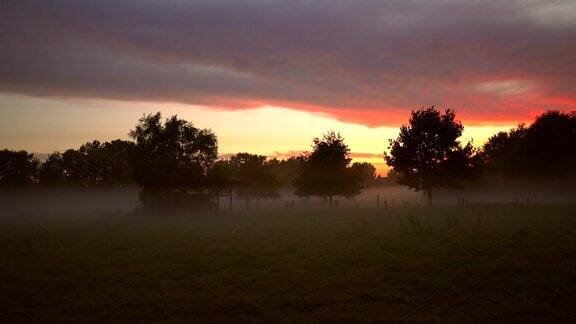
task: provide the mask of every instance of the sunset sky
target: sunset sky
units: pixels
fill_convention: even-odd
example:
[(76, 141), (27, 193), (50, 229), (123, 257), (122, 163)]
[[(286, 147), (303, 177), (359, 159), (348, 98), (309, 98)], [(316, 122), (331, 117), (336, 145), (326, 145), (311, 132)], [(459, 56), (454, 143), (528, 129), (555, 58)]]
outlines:
[(283, 157), (309, 149), (312, 138), (330, 130), (341, 131), (357, 160), (373, 162), (384, 173), (382, 153), (412, 109), (433, 105), (453, 108), (466, 127), (465, 138), (480, 144), (494, 133), (531, 120), (546, 109), (576, 110), (576, 1), (518, 0), (514, 1), (412, 0), (385, 1), (371, 0), (303, 0), (165, 1), (101, 0), (13, 0), (0, 3), (0, 148), (24, 149), (41, 154), (78, 146), (89, 140), (124, 138), (141, 114), (162, 111), (166, 116), (176, 114), (202, 128), (212, 128), (218, 136), (221, 155), (243, 151)]

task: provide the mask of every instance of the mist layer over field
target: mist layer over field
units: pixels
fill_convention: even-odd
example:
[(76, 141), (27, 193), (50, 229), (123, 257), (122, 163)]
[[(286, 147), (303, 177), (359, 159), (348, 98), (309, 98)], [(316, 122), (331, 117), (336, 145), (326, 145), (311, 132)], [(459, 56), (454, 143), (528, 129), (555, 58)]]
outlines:
[[(138, 212), (140, 204), (138, 186), (120, 188), (88, 188), (80, 189), (76, 187), (50, 188), (37, 187), (29, 188), (19, 188), (0, 191), (0, 204), (2, 211), (0, 218), (4, 221), (31, 218), (76, 218), (81, 219), (106, 214), (116, 214), (120, 217), (125, 214)], [(576, 185), (567, 182), (543, 183), (516, 181), (478, 184), (461, 189), (440, 189), (434, 192), (434, 204), (440, 206), (457, 206), (462, 203), (475, 204), (508, 203), (532, 204), (536, 203), (543, 204), (570, 203), (576, 202)], [(362, 209), (385, 209), (413, 207), (422, 207), (425, 203), (423, 194), (398, 185), (386, 185), (367, 188), (359, 195), (353, 199), (337, 197), (337, 209), (349, 210)], [(329, 210), (329, 204), (322, 198), (303, 198), (296, 196), (291, 188), (282, 188), (278, 199), (245, 200), (233, 196), (232, 207), (233, 211), (278, 211), (289, 209), (316, 211)], [(218, 197), (218, 211), (228, 211), (230, 206), (228, 196)], [(193, 209), (189, 215), (195, 215)]]

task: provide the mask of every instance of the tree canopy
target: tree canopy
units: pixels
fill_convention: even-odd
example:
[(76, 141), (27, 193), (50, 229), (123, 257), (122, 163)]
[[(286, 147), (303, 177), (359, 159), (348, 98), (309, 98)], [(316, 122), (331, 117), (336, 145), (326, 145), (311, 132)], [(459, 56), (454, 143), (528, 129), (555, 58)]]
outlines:
[(5, 149), (0, 151), (0, 186), (4, 186), (25, 185), (35, 183), (37, 177), (39, 162), (32, 154), (22, 150), (20, 151), (14, 151)]
[(134, 162), (135, 179), (142, 188), (168, 188), (176, 186), (181, 180), (186, 180), (190, 183), (201, 182), (217, 159), (217, 139), (214, 133), (208, 129), (198, 129), (188, 122), (179, 118), (175, 115), (162, 122), (162, 114), (158, 113), (143, 116), (129, 135), (136, 143)]
[(328, 197), (332, 200), (333, 196), (339, 196), (353, 197), (360, 193), (361, 185), (360, 176), (349, 167), (351, 160), (350, 155), (350, 151), (340, 134), (333, 132), (328, 132), (321, 138), (317, 138), (313, 139), (313, 151), (303, 158), (298, 175), (295, 180), (296, 194), (299, 196), (315, 196)]
[(39, 173), (39, 180), (41, 184), (58, 185), (63, 184), (84, 186), (111, 185), (126, 185), (133, 182), (132, 158), (134, 146), (132, 142), (120, 140), (116, 140), (109, 142), (101, 143), (98, 141), (94, 141), (83, 144), (79, 149), (69, 149), (62, 153), (57, 152), (50, 154), (42, 164)]
[(219, 161), (218, 166), (215, 171), (221, 174), (225, 174), (231, 179), (242, 181), (244, 185), (236, 187), (236, 193), (239, 198), (256, 199), (277, 198), (279, 194), (278, 190), (281, 183), (273, 172), (272, 166), (264, 155), (260, 155), (247, 153), (238, 153), (225, 160)]
[(523, 124), (507, 132), (501, 132), (491, 137), (482, 149), (482, 155), (486, 170), (489, 173), (510, 177), (538, 177), (555, 178), (576, 175), (576, 116), (576, 112), (567, 113), (554, 110), (550, 110), (538, 116), (532, 124), (527, 127)]
[(449, 109), (441, 112), (433, 107), (426, 108), (412, 112), (408, 125), (403, 125), (400, 129), (400, 133), (397, 139), (389, 141), (389, 153), (384, 153), (385, 160), (397, 176), (398, 182), (418, 191), (423, 190), (427, 191), (428, 205), (432, 204), (432, 188), (456, 186), (463, 180), (471, 177), (477, 168), (477, 160), (471, 143), (462, 146), (458, 139), (462, 135), (463, 127), (461, 123), (455, 119), (455, 112)]
[(376, 173), (376, 168), (371, 163), (365, 162), (354, 162), (351, 167), (352, 171), (356, 173), (363, 187), (365, 187), (374, 184), (377, 178)]

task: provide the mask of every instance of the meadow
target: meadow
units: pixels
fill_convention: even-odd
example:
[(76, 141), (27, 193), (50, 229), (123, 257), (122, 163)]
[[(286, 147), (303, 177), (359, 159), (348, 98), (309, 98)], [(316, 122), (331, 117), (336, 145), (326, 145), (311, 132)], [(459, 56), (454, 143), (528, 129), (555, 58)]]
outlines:
[(576, 204), (525, 204), (499, 203), (495, 204), (472, 204), (466, 207), (439, 206), (431, 213), (416, 207), (391, 209), (361, 208), (334, 211), (301, 209), (222, 212), (181, 216), (108, 213), (85, 219), (24, 217), (1, 222), (0, 227), (0, 322), (218, 322), (382, 322), (395, 321), (420, 322), (565, 322), (573, 320), (576, 302)]

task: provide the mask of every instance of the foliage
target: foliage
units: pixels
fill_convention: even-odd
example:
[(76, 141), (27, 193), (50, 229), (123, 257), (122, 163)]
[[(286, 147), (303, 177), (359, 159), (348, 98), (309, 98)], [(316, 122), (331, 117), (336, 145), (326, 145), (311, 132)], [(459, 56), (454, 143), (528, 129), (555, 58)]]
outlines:
[(185, 180), (189, 183), (200, 183), (214, 164), (217, 157), (217, 140), (215, 134), (210, 130), (197, 128), (187, 121), (180, 119), (175, 115), (167, 119), (162, 123), (162, 114), (158, 113), (143, 116), (135, 127), (129, 134), (136, 142), (134, 165), (136, 182), (143, 188), (174, 188), (180, 181)]
[(374, 184), (377, 178), (376, 175), (376, 169), (371, 163), (365, 162), (354, 162), (351, 167), (352, 171), (356, 173), (361, 183), (365, 187)]
[(271, 159), (268, 161), (268, 165), (276, 178), (282, 185), (287, 186), (292, 186), (298, 174), (301, 165), (305, 159), (303, 156), (296, 156), (294, 157), (289, 157), (288, 159), (284, 159), (280, 160), (276, 158)]
[(298, 175), (295, 180), (296, 194), (299, 196), (313, 196), (330, 197), (339, 195), (349, 197), (355, 196), (360, 192), (361, 186), (359, 174), (349, 167), (351, 161), (350, 156), (350, 151), (340, 134), (333, 132), (329, 132), (322, 137), (313, 139), (313, 151), (302, 159), (302, 163)]
[(89, 142), (83, 145), (77, 150), (69, 149), (62, 153), (56, 152), (51, 154), (42, 165), (39, 174), (40, 183), (52, 185), (59, 184), (68, 184), (85, 186), (104, 185), (124, 185), (132, 183), (133, 179), (132, 162), (132, 157), (134, 146), (132, 142), (117, 140), (110, 142), (106, 142), (102, 144), (98, 141)]
[(228, 160), (217, 160), (214, 164), (210, 169), (208, 173), (208, 178), (216, 180), (226, 180), (235, 179), (237, 176), (231, 165)]
[(431, 192), (433, 187), (451, 187), (456, 186), (463, 180), (472, 177), (477, 169), (478, 162), (471, 143), (462, 146), (458, 139), (462, 134), (463, 128), (461, 123), (455, 120), (455, 113), (449, 109), (442, 113), (433, 107), (412, 112), (408, 125), (402, 125), (399, 136), (396, 140), (390, 140), (389, 153), (384, 154), (385, 160), (398, 177), (398, 182), (416, 190), (427, 190), (429, 203), (431, 205)]
[(22, 150), (20, 151), (14, 151), (5, 149), (0, 151), (0, 186), (25, 185), (34, 183), (37, 178), (39, 162), (32, 154)]
[(231, 157), (227, 161), (233, 174), (233, 178), (245, 182), (245, 184), (236, 188), (237, 195), (241, 198), (254, 198), (258, 199), (263, 198), (276, 198), (280, 196), (278, 191), (280, 183), (272, 171), (271, 166), (268, 162), (266, 156), (246, 153), (237, 153)]
[(62, 184), (66, 183), (66, 176), (67, 172), (65, 172), (64, 167), (63, 156), (59, 152), (51, 153), (41, 165), (39, 172), (39, 182), (42, 184), (54, 185), (57, 184)]
[[(368, 163), (350, 163), (349, 150), (339, 135), (331, 131), (321, 139), (314, 139), (312, 153), (283, 160), (273, 159), (267, 160), (264, 156), (240, 153), (227, 160), (217, 161), (217, 137), (209, 130), (196, 128), (192, 124), (173, 116), (163, 121), (160, 113), (143, 116), (129, 135), (135, 142), (119, 140), (102, 143), (95, 141), (86, 143), (79, 148), (51, 154), (42, 164), (25, 151), (0, 151), (0, 185), (35, 184), (65, 184), (85, 186), (110, 185), (124, 185), (135, 182), (144, 188), (174, 188), (182, 181), (200, 186), (206, 178), (245, 180), (253, 185), (238, 191), (241, 197), (273, 197), (279, 185), (295, 185), (297, 194), (301, 196), (317, 195), (327, 197), (335, 195), (353, 196), (359, 192), (360, 187), (382, 182), (375, 177), (374, 167)], [(512, 177), (537, 177), (551, 179), (576, 176), (576, 112), (569, 113), (551, 110), (539, 116), (529, 126), (521, 125), (507, 132), (501, 132), (491, 137), (477, 155), (471, 143), (463, 145), (458, 141), (464, 128), (451, 109), (442, 113), (432, 107), (412, 112), (408, 125), (401, 126), (399, 138), (390, 141), (389, 152), (384, 154), (390, 169), (388, 179), (392, 179), (413, 189), (431, 191), (434, 186), (455, 186), (479, 173), (481, 164), (484, 174)]]
[(532, 124), (528, 127), (521, 125), (507, 132), (501, 132), (491, 137), (483, 147), (482, 152), (483, 161), (487, 172), (512, 177), (539, 177), (556, 178), (564, 176), (572, 176), (576, 175), (576, 134), (576, 112), (566, 113), (555, 110), (550, 110), (538, 116)]

